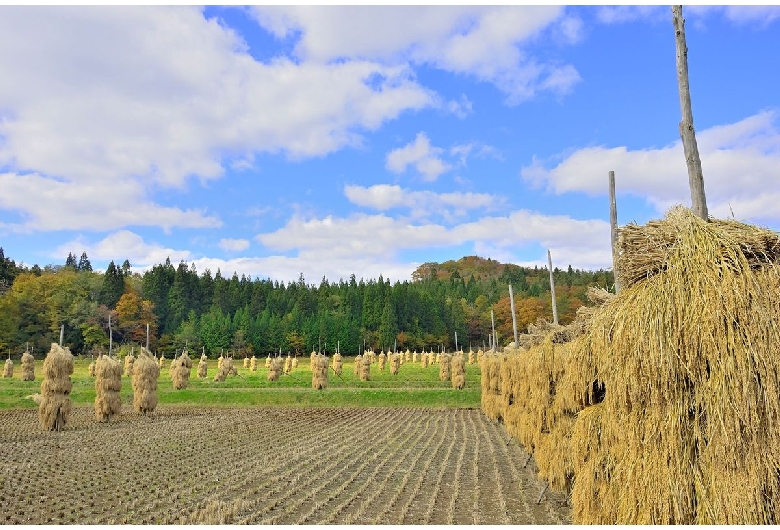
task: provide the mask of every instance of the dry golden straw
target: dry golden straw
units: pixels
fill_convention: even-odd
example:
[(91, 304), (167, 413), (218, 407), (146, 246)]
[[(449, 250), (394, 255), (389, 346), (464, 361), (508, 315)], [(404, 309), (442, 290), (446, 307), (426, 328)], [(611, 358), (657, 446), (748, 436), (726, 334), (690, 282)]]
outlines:
[(438, 360), (439, 364), (439, 375), (440, 381), (451, 381), (451, 356), (445, 353), (444, 355), (440, 355)]
[(250, 372), (256, 372), (257, 370), (257, 360), (255, 356), (253, 355), (250, 360), (250, 367), (249, 365)]
[(160, 370), (159, 365), (151, 354), (147, 349), (142, 347), (141, 352), (134, 363), (132, 380), (133, 394), (133, 405), (135, 410), (143, 415), (154, 411), (158, 403), (157, 386)]
[(359, 355), (358, 354), (355, 358), (353, 367), (354, 375), (355, 377), (359, 377), (361, 372), (361, 368), (363, 360), (363, 356)]
[(243, 367), (246, 369), (250, 367), (250, 359), (247, 357), (245, 357), (243, 361)]
[(72, 389), (72, 382), (70, 378), (74, 368), (74, 360), (68, 348), (60, 347), (57, 343), (52, 343), (51, 348), (44, 361), (43, 370), (43, 380), (41, 386), (41, 401), (39, 407), (39, 421), (42, 429), (60, 431), (68, 421), (71, 409), (70, 393)]
[(96, 394), (94, 406), (96, 420), (100, 422), (106, 422), (110, 421), (111, 417), (120, 414), (121, 410), (121, 400), (120, 395), (122, 383), (122, 366), (119, 361), (109, 356), (101, 356), (96, 362), (95, 369), (96, 373), (95, 386)]
[(132, 354), (128, 354), (124, 360), (124, 376), (132, 377), (133, 370), (133, 366), (135, 358)]
[(335, 353), (333, 356), (333, 369), (335, 374), (340, 377), (342, 373), (343, 367), (343, 362), (342, 357), (340, 353)]
[(364, 356), (360, 364), (359, 371), (359, 376), (361, 381), (370, 381), (371, 363), (371, 358), (368, 356)]
[(399, 369), (401, 363), (402, 355), (397, 353), (396, 353), (391, 356), (390, 365), (390, 375), (398, 375)]
[(281, 374), (283, 360), (279, 357), (270, 358), (270, 367), (268, 368), (267, 377), (268, 381), (277, 381)]
[(324, 355), (319, 354), (314, 357), (312, 368), (312, 388), (319, 390), (327, 389), (328, 384), (328, 377), (329, 363), (328, 358)]
[(387, 359), (387, 355), (383, 352), (382, 351), (378, 357), (378, 367), (380, 371), (384, 371)]
[(214, 382), (224, 382), (228, 375), (235, 375), (235, 369), (232, 357), (224, 357), (221, 364), (218, 367), (217, 373), (214, 378)]
[(35, 377), (35, 361), (33, 356), (29, 352), (25, 351), (22, 356), (21, 360), (22, 368), (22, 381), (34, 381)]
[(202, 379), (208, 377), (207, 373), (208, 371), (208, 363), (206, 355), (202, 353), (198, 366), (198, 370), (197, 374), (198, 378)]
[(13, 369), (14, 365), (13, 361), (9, 358), (5, 361), (3, 375), (3, 378), (12, 378), (13, 376)]
[(188, 388), (193, 363), (185, 350), (181, 355), (172, 362), (171, 376), (173, 384), (173, 388), (177, 390)]
[(451, 378), (452, 388), (460, 390), (465, 388), (465, 360), (463, 354), (459, 354), (452, 357), (451, 364)]

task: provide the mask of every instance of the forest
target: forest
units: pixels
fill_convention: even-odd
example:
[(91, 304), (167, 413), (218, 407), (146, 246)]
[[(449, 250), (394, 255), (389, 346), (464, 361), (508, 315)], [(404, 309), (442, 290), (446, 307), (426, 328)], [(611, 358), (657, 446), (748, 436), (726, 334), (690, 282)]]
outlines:
[[(135, 272), (127, 259), (118, 266), (112, 260), (104, 272), (94, 271), (85, 252), (79, 259), (70, 253), (64, 265), (20, 266), (0, 249), (0, 355), (17, 355), (29, 347), (37, 358), (43, 356), (64, 325), (64, 343), (77, 356), (108, 351), (110, 338), (113, 345), (145, 345), (148, 325), (150, 349), (170, 357), (184, 347), (215, 357), (224, 351), (241, 357), (279, 352), (301, 354), (316, 351), (334, 352), (338, 344), (343, 355), (355, 355), (365, 348), (427, 350), (454, 349), (456, 332), (459, 349), (488, 347), (493, 309), (499, 347), (514, 340), (508, 286), (513, 288), (518, 329), (522, 333), (539, 318), (553, 320), (548, 268), (529, 268), (474, 256), (441, 263), (424, 263), (415, 270), (411, 280), (391, 282), (387, 279), (356, 279), (354, 274), (335, 283), (323, 277), (318, 284), (307, 282), (302, 273), (296, 281), (287, 283), (238, 275), (222, 276), (221, 271), (197, 271), (193, 263), (172, 264), (169, 259), (142, 272)], [(585, 295), (588, 286), (613, 287), (612, 271), (586, 271), (569, 268), (553, 270), (558, 314), (561, 325), (573, 321), (578, 307), (587, 303)]]

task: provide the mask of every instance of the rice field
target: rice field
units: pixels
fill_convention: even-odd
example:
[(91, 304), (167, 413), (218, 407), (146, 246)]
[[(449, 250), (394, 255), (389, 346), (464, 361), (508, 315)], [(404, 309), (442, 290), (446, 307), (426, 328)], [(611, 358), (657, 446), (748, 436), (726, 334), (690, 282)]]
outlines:
[(571, 511), (562, 495), (548, 491), (540, 504), (536, 503), (544, 484), (537, 478), (533, 460), (524, 468), (528, 455), (500, 424), (490, 420), (478, 409), (372, 408), (308, 408), (262, 407), (221, 408), (162, 405), (146, 416), (127, 409), (109, 423), (97, 423), (91, 407), (74, 407), (67, 425), (60, 433), (40, 430), (36, 409), (0, 410), (0, 501), (2, 524), (242, 524), (558, 524), (571, 522)]

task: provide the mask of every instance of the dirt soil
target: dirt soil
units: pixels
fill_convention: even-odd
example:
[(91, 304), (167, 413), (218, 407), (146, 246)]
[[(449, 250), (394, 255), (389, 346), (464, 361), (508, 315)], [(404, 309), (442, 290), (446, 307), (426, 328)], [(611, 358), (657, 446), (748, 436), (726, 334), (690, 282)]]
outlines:
[(107, 423), (96, 423), (92, 407), (75, 408), (63, 432), (41, 432), (36, 410), (0, 411), (0, 524), (167, 524), (186, 523), (313, 524), (570, 524), (572, 514), (564, 496), (548, 491), (537, 505), (544, 483), (536, 477), (533, 460), (524, 468), (528, 454), (502, 428), (478, 410), (364, 409), (233, 409), (162, 407), (149, 417), (128, 412)]

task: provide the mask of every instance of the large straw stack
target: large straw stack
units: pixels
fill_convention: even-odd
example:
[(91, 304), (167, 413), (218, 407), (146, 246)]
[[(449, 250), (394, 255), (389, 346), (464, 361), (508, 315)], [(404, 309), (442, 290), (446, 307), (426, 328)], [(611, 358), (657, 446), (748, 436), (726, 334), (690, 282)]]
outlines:
[(173, 384), (173, 388), (177, 390), (188, 388), (193, 363), (185, 350), (182, 354), (171, 363), (171, 376)]
[(57, 343), (52, 343), (51, 348), (44, 361), (43, 370), (43, 380), (41, 386), (41, 401), (39, 407), (39, 421), (42, 429), (60, 431), (68, 421), (71, 407), (70, 393), (72, 389), (72, 382), (70, 378), (74, 368), (74, 360), (68, 348), (60, 347)]
[(250, 364), (249, 366), (250, 372), (256, 372), (257, 370), (257, 360), (255, 356), (253, 355), (250, 360)]
[(122, 376), (123, 368), (119, 361), (109, 356), (101, 356), (96, 362), (95, 370), (96, 372), (95, 387), (96, 393), (94, 405), (95, 415), (96, 420), (100, 422), (109, 422), (112, 416), (120, 415), (121, 409), (121, 399), (120, 395), (122, 384)]
[(642, 227), (630, 225), (621, 229), (617, 267), (622, 291), (591, 318), (590, 331), (573, 345), (572, 355), (579, 361), (575, 398), (586, 405), (601, 399), (600, 384), (605, 391), (602, 404), (586, 407), (575, 423), (573, 436), (575, 479), (572, 494), (574, 523), (667, 524), (774, 524), (780, 522), (780, 361), (777, 350), (780, 339), (780, 306), (778, 302), (780, 238), (772, 232), (732, 221), (703, 221), (684, 208), (675, 208), (665, 218)]
[[(95, 377), (96, 375), (96, 364), (94, 359), (92, 359), (92, 360), (88, 366), (88, 373), (89, 377)], [(98, 355), (99, 359), (100, 355)]]
[(439, 356), (439, 377), (442, 382), (451, 380), (451, 356), (445, 353), (445, 354)]
[(314, 357), (312, 367), (312, 388), (319, 390), (327, 389), (328, 384), (328, 376), (329, 362), (327, 357), (323, 354), (319, 354)]
[(378, 367), (380, 371), (384, 371), (387, 359), (386, 355), (383, 351), (379, 354), (378, 359)]
[(12, 378), (13, 376), (13, 372), (14, 364), (10, 357), (5, 361), (3, 375), (3, 378)]
[(278, 381), (281, 374), (283, 360), (279, 357), (270, 358), (270, 365), (268, 369), (267, 376), (267, 380), (273, 382)]
[(355, 358), (353, 368), (353, 372), (355, 377), (359, 377), (361, 372), (361, 368), (363, 360), (363, 355), (362, 357), (359, 353)]
[(393, 353), (391, 357), (390, 364), (390, 374), (396, 376), (399, 372), (400, 365), (401, 363), (402, 355), (397, 353)]
[(246, 370), (247, 369), (250, 367), (250, 359), (247, 357), (245, 357), (243, 361), (243, 366)]
[(270, 355), (268, 355), (265, 362), (265, 367), (266, 369), (270, 369), (271, 367), (271, 359)]
[(27, 351), (25, 351), (22, 356), (21, 360), (22, 368), (22, 381), (34, 381), (35, 377), (35, 361), (33, 356)]
[(162, 370), (165, 368), (165, 364), (166, 360), (164, 355), (165, 354), (161, 353), (159, 359), (159, 369)]
[(451, 381), (453, 389), (461, 390), (465, 388), (465, 360), (462, 354), (454, 355), (451, 361)]
[(427, 368), (429, 363), (429, 355), (424, 352), (423, 351), (420, 357), (420, 364), (422, 368)]
[(371, 357), (366, 355), (362, 360), (359, 367), (359, 377), (361, 381), (370, 381), (371, 363)]
[(412, 363), (416, 364), (418, 360), (418, 354), (415, 349), (415, 351), (412, 354)]
[(404, 357), (402, 360), (402, 363), (405, 362), (407, 363), (412, 362), (410, 349), (409, 351), (408, 347), (405, 352)]
[(135, 359), (131, 352), (125, 357), (124, 362), (124, 376), (132, 377), (133, 370), (133, 366)]
[[(288, 375), (291, 371), (292, 367), (292, 359), (290, 355), (288, 355), (285, 360), (284, 365), (284, 373)], [(311, 361), (312, 365), (315, 361), (316, 357), (316, 355), (311, 357)]]
[(341, 354), (337, 352), (333, 356), (333, 369), (335, 374), (340, 378), (343, 370), (343, 362)]
[(147, 349), (142, 347), (141, 352), (134, 363), (132, 380), (134, 409), (144, 415), (153, 412), (158, 404), (157, 385), (160, 372), (159, 364)]
[(235, 369), (232, 357), (224, 357), (218, 367), (217, 373), (214, 378), (214, 382), (224, 382), (228, 375), (234, 375)]

